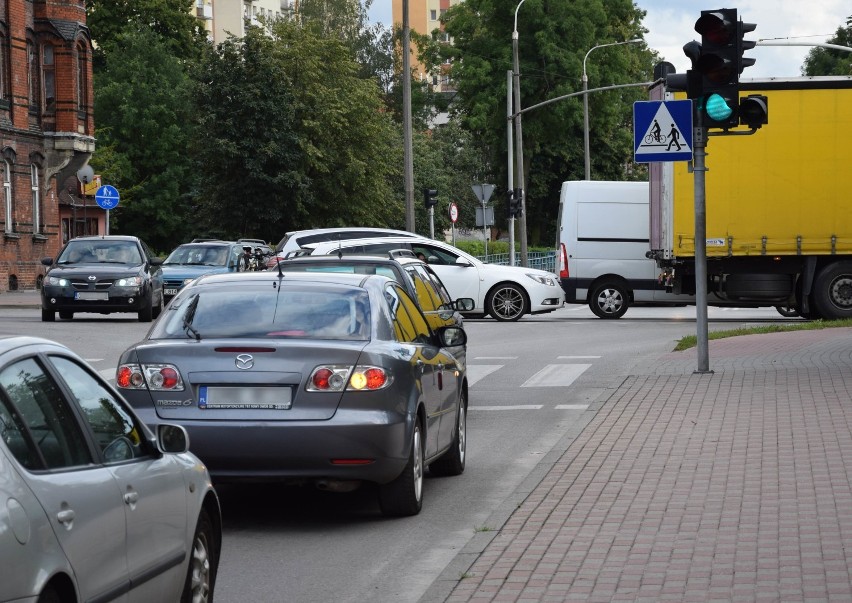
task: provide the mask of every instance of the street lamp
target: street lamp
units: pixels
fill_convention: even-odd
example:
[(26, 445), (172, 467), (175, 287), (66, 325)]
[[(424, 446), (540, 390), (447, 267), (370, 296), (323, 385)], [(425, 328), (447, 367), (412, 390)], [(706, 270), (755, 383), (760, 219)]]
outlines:
[[(520, 204), (521, 212), (519, 221), (520, 225), (521, 265), (525, 267), (528, 265), (528, 258), (526, 228), (526, 211), (523, 157), (521, 119), (521, 113), (519, 77), (518, 37), (517, 22), (518, 11), (525, 0), (520, 0), (516, 8), (514, 18), (514, 27), (512, 35), (513, 67), (513, 79), (514, 117), (515, 133), (516, 169), (517, 177), (515, 186), (520, 190), (521, 198)], [(510, 219), (510, 232), (513, 228), (515, 221)]]
[(590, 180), (590, 162), (589, 139), (588, 99), (588, 79), (586, 69), (586, 61), (589, 55), (593, 50), (604, 47), (643, 42), (639, 38), (626, 41), (598, 45), (591, 48), (584, 57), (583, 62), (582, 82), (583, 88), (584, 126), (584, 152), (585, 180)]

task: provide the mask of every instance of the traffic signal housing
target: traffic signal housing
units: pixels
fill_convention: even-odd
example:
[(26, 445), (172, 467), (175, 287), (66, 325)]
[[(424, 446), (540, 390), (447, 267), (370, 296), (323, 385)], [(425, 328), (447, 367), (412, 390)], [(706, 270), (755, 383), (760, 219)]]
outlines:
[(424, 204), (427, 209), (435, 206), (438, 202), (437, 198), (438, 192), (436, 189), (424, 188), (423, 190), (424, 200)]
[(739, 121), (740, 125), (745, 125), (755, 130), (768, 123), (768, 98), (764, 95), (750, 95), (740, 99), (739, 112)]
[(719, 9), (701, 11), (701, 15), (695, 24), (695, 31), (701, 35), (701, 47), (693, 67), (701, 76), (699, 111), (703, 127), (715, 127), (727, 129), (738, 125), (737, 112), (738, 108), (739, 78), (741, 60), (739, 52), (741, 28), (737, 21), (737, 9)]
[(507, 209), (509, 218), (521, 217), (522, 213), (522, 202), (523, 190), (519, 188), (508, 191), (507, 195), (508, 197)]

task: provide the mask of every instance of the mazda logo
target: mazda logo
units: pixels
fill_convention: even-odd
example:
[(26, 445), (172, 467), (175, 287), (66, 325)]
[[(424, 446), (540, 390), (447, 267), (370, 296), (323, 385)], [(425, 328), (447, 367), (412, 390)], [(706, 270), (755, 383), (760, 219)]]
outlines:
[(91, 281), (95, 281), (97, 277), (93, 275), (89, 275), (91, 276), (88, 276), (88, 280)]
[(248, 354), (241, 354), (236, 357), (235, 362), (236, 368), (243, 370), (247, 370), (253, 368), (254, 364), (254, 359), (252, 355)]

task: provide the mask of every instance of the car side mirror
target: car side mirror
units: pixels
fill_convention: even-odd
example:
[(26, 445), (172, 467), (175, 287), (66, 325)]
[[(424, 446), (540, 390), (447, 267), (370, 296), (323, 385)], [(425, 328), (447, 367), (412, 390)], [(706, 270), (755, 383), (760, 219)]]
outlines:
[(164, 263), (164, 259), (159, 257), (153, 257), (151, 258), (150, 259), (150, 264), (154, 266), (158, 266), (163, 264)]
[(441, 347), (450, 347), (466, 345), (467, 341), (466, 333), (463, 328), (454, 326), (446, 326), (438, 329), (437, 333)]
[(178, 454), (187, 452), (189, 449), (189, 438), (188, 433), (183, 426), (171, 424), (157, 424), (157, 447), (161, 452)]
[(49, 266), (52, 265), (53, 261), (53, 257), (45, 257), (41, 259), (41, 264), (45, 266)]
[(462, 312), (468, 312), (472, 311), (475, 307), (475, 301), (471, 298), (457, 298), (453, 303), (453, 309)]
[(456, 267), (457, 266), (466, 267), (472, 267), (472, 264), (466, 259), (462, 257), (458, 257), (455, 262)]

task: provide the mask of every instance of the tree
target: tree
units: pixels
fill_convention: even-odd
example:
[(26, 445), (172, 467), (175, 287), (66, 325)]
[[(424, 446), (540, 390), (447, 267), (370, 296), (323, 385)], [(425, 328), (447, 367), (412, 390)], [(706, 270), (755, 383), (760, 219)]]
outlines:
[[(805, 59), (802, 69), (802, 74), (806, 76), (852, 75), (852, 52), (817, 47), (810, 50)], [(834, 36), (827, 43), (843, 46), (852, 47), (852, 15), (846, 20), (846, 26), (838, 28)]]
[(87, 22), (94, 41), (94, 52), (93, 63), (96, 71), (103, 67), (107, 57), (122, 49), (122, 38), (130, 32), (144, 31), (156, 34), (165, 44), (169, 54), (182, 59), (197, 59), (202, 48), (206, 43), (206, 34), (194, 14), (194, 0), (88, 0), (86, 4)]
[[(518, 15), (521, 104), (525, 107), (582, 90), (582, 72), (584, 53), (599, 44), (641, 37), (644, 12), (627, 0), (591, 0), (585, 3), (526, 1)], [(445, 28), (454, 41), (444, 51), (452, 63), (451, 76), (458, 93), (453, 107), (463, 126), (481, 143), (502, 182), (506, 182), (506, 72), (512, 70), (512, 35), (517, 4), (516, 0), (468, 0), (449, 9), (444, 18)], [(528, 236), (531, 244), (554, 240), (559, 186), (563, 180), (583, 178), (583, 98), (578, 96), (523, 114), (523, 127)], [(632, 156), (632, 130), (630, 126), (633, 100), (647, 100), (647, 92), (639, 88), (628, 88), (589, 95), (592, 175), (598, 179), (626, 179)], [(598, 49), (586, 65), (591, 88), (607, 85), (650, 81), (655, 54), (637, 45)]]
[(93, 164), (109, 169), (110, 181), (121, 192), (121, 203), (115, 211), (116, 231), (138, 235), (158, 250), (169, 250), (181, 241), (192, 227), (188, 193), (193, 187), (191, 163), (185, 151), (191, 136), (191, 108), (187, 78), (182, 63), (171, 54), (168, 45), (152, 31), (127, 31), (122, 37), (120, 49), (105, 56), (105, 65), (95, 76), (95, 116), (97, 128), (98, 147), (105, 152), (96, 153)]
[(311, 184), (310, 178), (299, 169), (305, 160), (295, 128), (296, 113), (290, 80), (275, 50), (275, 42), (259, 28), (249, 28), (244, 38), (231, 38), (207, 54), (196, 74), (195, 101), (199, 118), (198, 134), (193, 147), (200, 179), (198, 201), (202, 231), (225, 238), (260, 237), (266, 240), (278, 240), (288, 219), (305, 211), (303, 205)]

